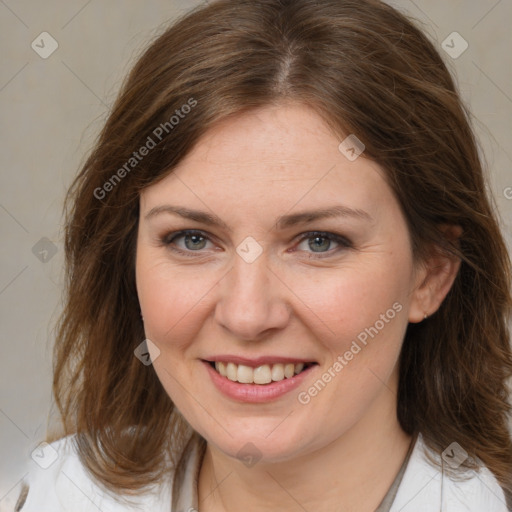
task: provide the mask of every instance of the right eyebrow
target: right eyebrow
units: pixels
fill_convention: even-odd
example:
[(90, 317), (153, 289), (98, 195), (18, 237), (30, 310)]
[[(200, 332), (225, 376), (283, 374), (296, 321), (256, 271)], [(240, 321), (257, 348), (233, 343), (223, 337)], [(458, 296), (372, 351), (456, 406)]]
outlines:
[(206, 212), (198, 210), (195, 210), (183, 207), (168, 205), (161, 205), (153, 208), (145, 215), (145, 219), (149, 219), (159, 214), (166, 213), (178, 215), (184, 218), (192, 220), (211, 226), (219, 226), (230, 232), (232, 231), (230, 227), (216, 215)]

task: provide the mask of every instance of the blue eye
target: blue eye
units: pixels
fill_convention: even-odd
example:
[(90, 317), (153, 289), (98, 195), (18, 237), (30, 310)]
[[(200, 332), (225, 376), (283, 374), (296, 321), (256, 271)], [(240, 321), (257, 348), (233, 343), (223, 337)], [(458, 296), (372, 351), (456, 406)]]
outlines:
[[(327, 253), (330, 255), (334, 252), (344, 248), (348, 248), (352, 247), (351, 243), (345, 238), (337, 234), (326, 232), (310, 232), (305, 234), (300, 240), (301, 245), (304, 241), (308, 241), (307, 245), (312, 252), (316, 254), (323, 254)], [(329, 250), (333, 242), (339, 246), (333, 250)]]
[[(307, 247), (311, 250), (304, 251), (309, 253), (309, 258), (321, 258), (334, 255), (342, 250), (347, 249), (352, 247), (351, 242), (344, 237), (333, 233), (327, 232), (314, 231), (302, 234), (299, 240), (299, 247), (304, 241), (308, 241)], [(182, 230), (182, 231), (171, 233), (161, 239), (161, 243), (174, 252), (189, 257), (202, 256), (208, 242), (212, 243), (210, 238), (205, 232), (194, 230)], [(177, 245), (179, 240), (183, 240), (183, 245)], [(339, 246), (331, 249), (333, 243)], [(291, 252), (297, 252), (296, 248)]]
[[(173, 250), (180, 253), (185, 254), (188, 252), (197, 252), (205, 248), (205, 242), (210, 239), (203, 233), (199, 231), (185, 230), (180, 232), (168, 235), (161, 241), (164, 245), (168, 246)], [(178, 239), (183, 239), (185, 246), (185, 250), (174, 247), (175, 244)]]

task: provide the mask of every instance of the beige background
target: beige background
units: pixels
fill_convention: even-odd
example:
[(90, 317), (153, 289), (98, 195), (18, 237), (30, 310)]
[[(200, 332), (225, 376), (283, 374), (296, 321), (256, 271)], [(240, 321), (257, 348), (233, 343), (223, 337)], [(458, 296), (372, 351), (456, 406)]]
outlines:
[[(0, 0), (0, 38), (3, 59), (0, 69), (1, 152), (0, 226), (2, 235), (0, 267), (0, 311), (2, 356), (0, 360), (0, 511), (12, 510), (22, 477), (35, 466), (30, 455), (44, 434), (50, 404), (52, 327), (60, 306), (63, 261), (61, 209), (65, 190), (93, 142), (129, 66), (144, 44), (162, 30), (167, 21), (202, 1), (154, 0), (141, 1), (57, 0)], [(400, 0), (391, 3), (422, 21), (456, 75), (463, 97), (471, 105), (476, 129), (490, 167), (490, 185), (500, 211), (507, 240), (512, 245), (512, 150), (509, 146), (512, 114), (512, 70), (510, 55), (512, 44), (509, 22), (512, 17), (512, 2), (505, 0)], [(30, 47), (42, 32), (48, 32), (58, 42), (58, 49), (45, 60)], [(442, 48), (442, 42), (456, 30), (470, 47), (454, 60)], [(454, 40), (455, 50), (460, 49), (460, 42)]]

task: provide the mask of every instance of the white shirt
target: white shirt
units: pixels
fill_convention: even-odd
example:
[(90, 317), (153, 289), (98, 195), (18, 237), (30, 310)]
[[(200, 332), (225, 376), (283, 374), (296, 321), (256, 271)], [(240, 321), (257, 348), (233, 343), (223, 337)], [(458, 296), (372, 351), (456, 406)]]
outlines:
[[(197, 496), (197, 479), (202, 457), (200, 443), (192, 443), (189, 455), (177, 478), (177, 489), (173, 494), (171, 474), (163, 483), (154, 486), (142, 496), (130, 498), (130, 503), (117, 496), (112, 495), (92, 479), (81, 464), (73, 441), (74, 437), (70, 436), (50, 444), (58, 453), (58, 459), (45, 470), (35, 464), (26, 480), (29, 490), (25, 503), (19, 510), (23, 512), (133, 512), (137, 511), (164, 512), (191, 512), (198, 509)], [(508, 512), (505, 495), (493, 474), (485, 467), (465, 473), (468, 478), (459, 482), (429, 463), (425, 455), (427, 448), (419, 435), (402, 478), (390, 512)], [(440, 460), (440, 456), (430, 452), (435, 459)]]

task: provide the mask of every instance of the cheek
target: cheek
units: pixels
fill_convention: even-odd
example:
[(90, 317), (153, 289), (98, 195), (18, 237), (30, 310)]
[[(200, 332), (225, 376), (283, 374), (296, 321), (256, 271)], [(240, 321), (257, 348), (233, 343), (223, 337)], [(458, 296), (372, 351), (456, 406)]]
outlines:
[(159, 345), (160, 349), (182, 348), (193, 335), (201, 326), (199, 319), (204, 313), (203, 303), (206, 304), (208, 291), (214, 287), (215, 281), (209, 273), (203, 271), (200, 276), (191, 268), (182, 267), (178, 269), (160, 256), (152, 256), (150, 251), (145, 252), (141, 250), (138, 256), (136, 269), (138, 298), (144, 318), (144, 324), (147, 337)]
[(364, 340), (364, 333), (376, 324), (379, 334), (401, 332), (405, 320), (399, 312), (407, 310), (409, 264), (404, 260), (400, 266), (391, 258), (376, 258), (373, 262), (368, 261), (362, 265), (325, 272), (314, 280), (304, 277), (295, 281), (294, 291), (307, 307), (303, 309), (309, 316), (321, 339), (328, 340), (331, 350), (341, 351), (348, 350), (348, 346), (361, 332)]
[(375, 265), (364, 265), (364, 271), (354, 268), (348, 269), (317, 283), (313, 293), (311, 285), (303, 284), (303, 293), (308, 293), (309, 318), (318, 326), (316, 333), (328, 355), (323, 366), (323, 373), (312, 387), (301, 389), (300, 403), (310, 403), (317, 409), (320, 427), (334, 433), (355, 423), (383, 389), (391, 389), (394, 385), (389, 381), (395, 369), (407, 325), (408, 275), (409, 267), (404, 259), (400, 268), (393, 259), (375, 258)]

